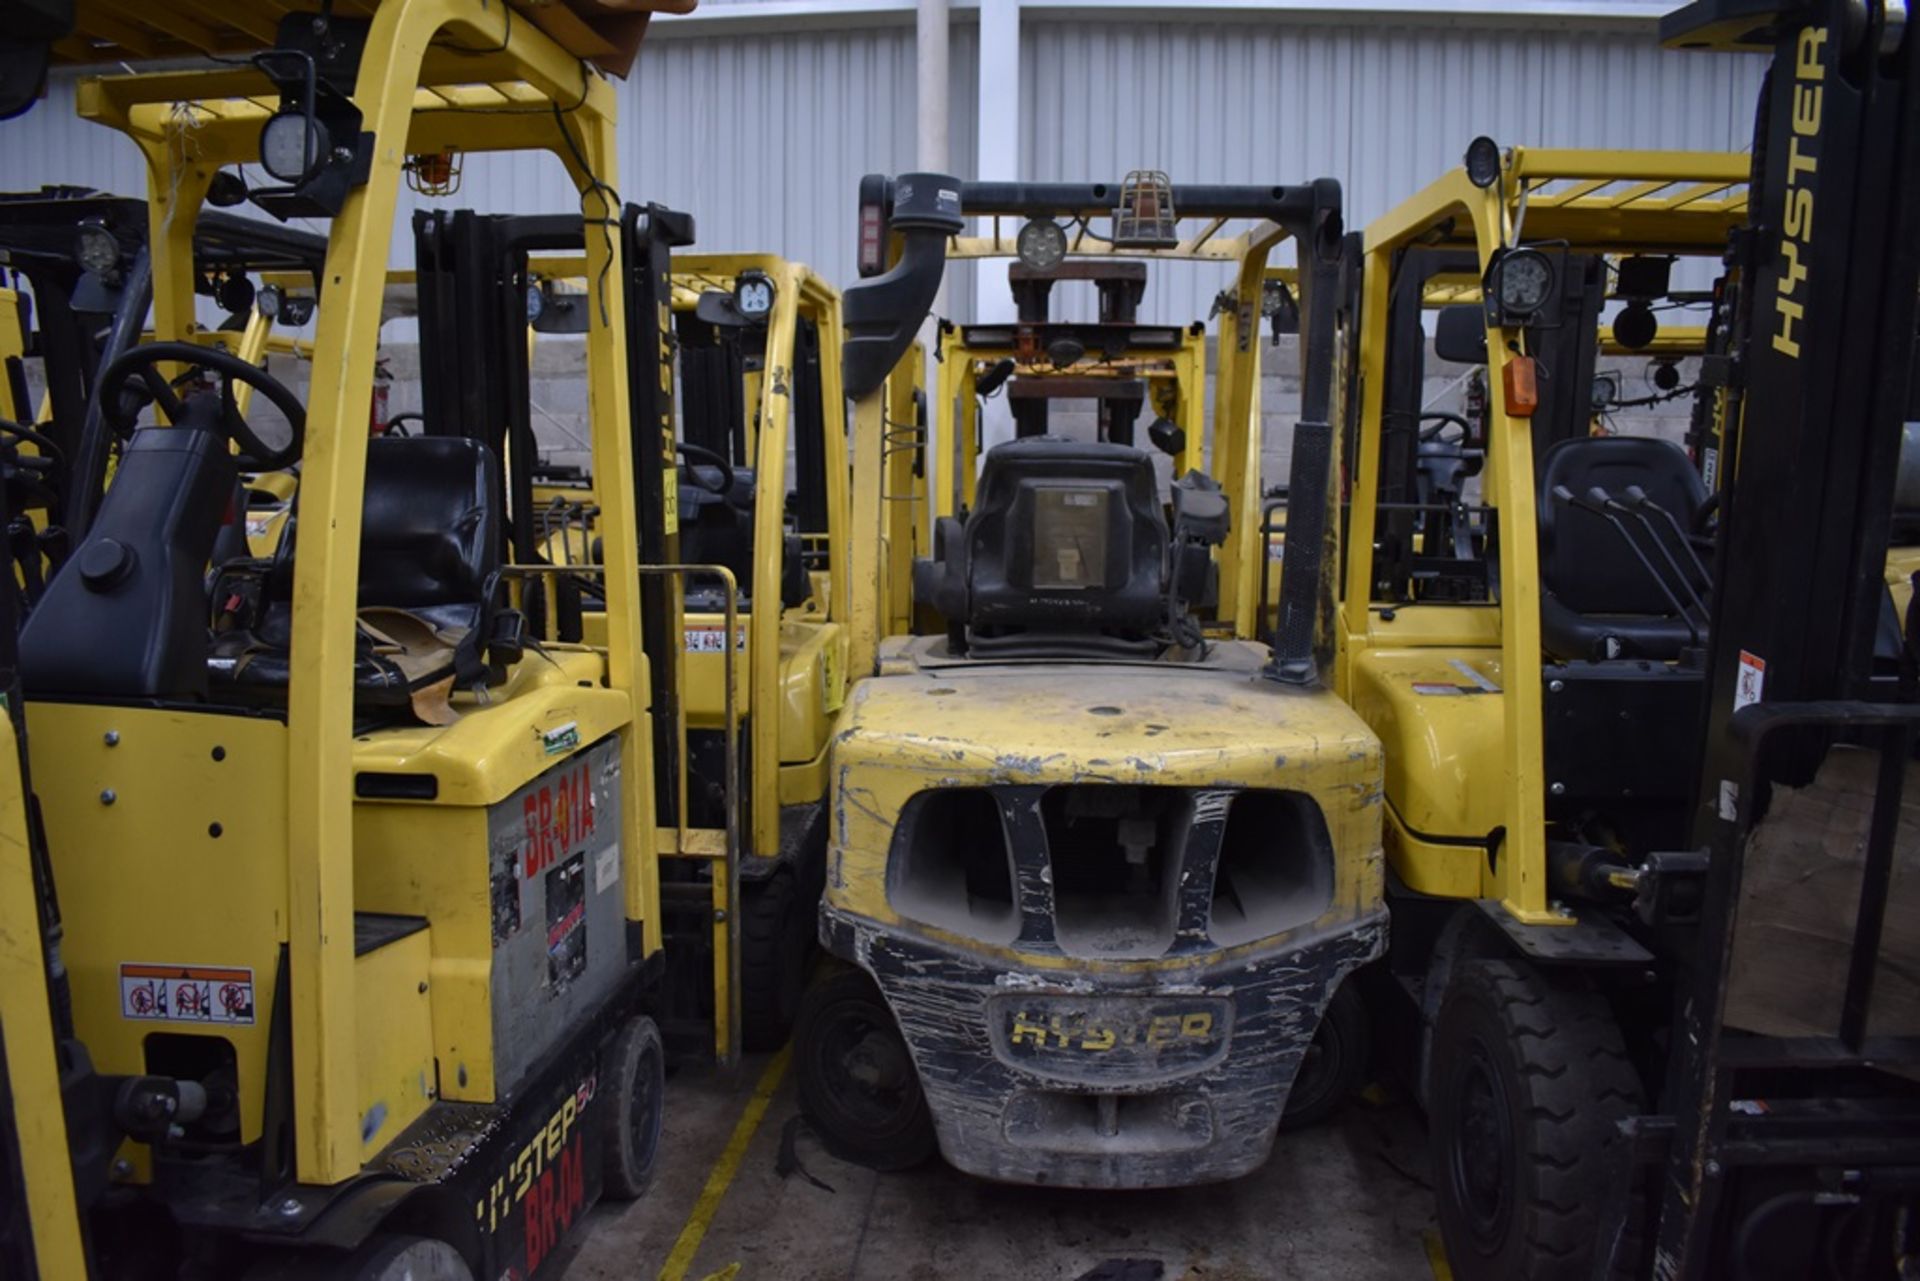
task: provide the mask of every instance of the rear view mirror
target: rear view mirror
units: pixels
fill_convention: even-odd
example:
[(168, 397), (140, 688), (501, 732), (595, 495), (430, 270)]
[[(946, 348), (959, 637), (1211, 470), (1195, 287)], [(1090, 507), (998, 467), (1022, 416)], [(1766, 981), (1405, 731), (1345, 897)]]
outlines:
[(1436, 355), (1442, 360), (1462, 364), (1484, 364), (1488, 357), (1485, 314), (1478, 305), (1462, 304), (1441, 308), (1438, 313), (1434, 343)]

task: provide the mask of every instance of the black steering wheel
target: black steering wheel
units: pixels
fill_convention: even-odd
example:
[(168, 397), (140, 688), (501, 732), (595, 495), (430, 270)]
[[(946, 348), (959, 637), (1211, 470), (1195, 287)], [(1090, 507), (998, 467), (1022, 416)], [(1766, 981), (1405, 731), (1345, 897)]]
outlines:
[[(229, 352), (185, 342), (146, 343), (129, 349), (102, 371), (97, 386), (103, 421), (124, 441), (135, 431), (138, 406), (127, 403), (126, 392), (135, 379), (172, 420), (179, 421), (185, 405), (157, 366), (166, 361), (219, 372), (225, 385), (223, 427), (240, 450), (240, 463), (244, 470), (269, 471), (284, 469), (301, 456), (304, 440), (305, 408), (291, 390), (261, 368)], [(277, 450), (266, 444), (240, 414), (230, 395), (234, 380), (247, 383), (267, 398), (287, 419), (290, 429), (288, 444)]]
[(735, 483), (735, 475), (732, 467), (725, 457), (715, 451), (696, 444), (682, 441), (676, 443), (676, 451), (690, 460), (716, 468), (721, 474), (721, 483), (717, 486), (705, 483), (697, 471), (693, 473), (695, 483), (713, 493), (724, 496), (731, 492)]
[(1445, 411), (1423, 411), (1418, 416), (1418, 420), (1422, 425), (1432, 421), (1433, 426), (1421, 426), (1418, 433), (1418, 439), (1423, 442), (1440, 441), (1442, 432), (1449, 426), (1459, 426), (1462, 434), (1459, 443), (1464, 444), (1473, 437), (1471, 426), (1463, 416)]

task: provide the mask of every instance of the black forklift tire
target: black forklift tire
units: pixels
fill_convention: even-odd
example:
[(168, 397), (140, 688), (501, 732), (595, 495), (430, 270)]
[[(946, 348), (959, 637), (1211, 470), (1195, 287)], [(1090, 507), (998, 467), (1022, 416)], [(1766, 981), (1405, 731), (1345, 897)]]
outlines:
[(1371, 1064), (1371, 1028), (1367, 1009), (1351, 978), (1337, 988), (1322, 1017), (1312, 1043), (1297, 1072), (1282, 1114), (1281, 1129), (1291, 1130), (1312, 1126), (1332, 1115), (1367, 1083)]
[(786, 1043), (793, 1031), (815, 943), (817, 894), (812, 903), (807, 902), (794, 868), (781, 866), (763, 880), (743, 882), (740, 895), (741, 1034), (744, 1049), (751, 1052), (773, 1051)]
[[(801, 1112), (832, 1153), (841, 1158), (883, 1172), (904, 1171), (924, 1164), (937, 1152), (936, 1130), (909, 1051), (890, 1010), (872, 979), (862, 970), (838, 965), (822, 971), (808, 987), (801, 1002), (793, 1039)], [(847, 1054), (854, 1039), (875, 1038), (888, 1058), (895, 1079), (874, 1090), (854, 1080), (847, 1069)]]
[(631, 1019), (616, 1036), (605, 1056), (601, 1078), (602, 1086), (614, 1091), (608, 1107), (602, 1112), (604, 1170), (602, 1199), (627, 1202), (643, 1195), (653, 1176), (661, 1143), (665, 1079), (665, 1055), (661, 1035), (652, 1018), (642, 1015)]
[(1428, 1110), (1437, 1217), (1453, 1274), (1462, 1281), (1586, 1281), (1592, 1271), (1605, 1188), (1618, 1173), (1618, 1122), (1642, 1109), (1642, 1088), (1608, 1004), (1577, 975), (1508, 961), (1476, 961), (1459, 966), (1441, 1002), (1431, 1045)]
[(320, 1250), (278, 1251), (257, 1260), (244, 1274), (244, 1281), (474, 1281), (474, 1273), (463, 1255), (448, 1242), (424, 1236), (378, 1233), (349, 1256)]

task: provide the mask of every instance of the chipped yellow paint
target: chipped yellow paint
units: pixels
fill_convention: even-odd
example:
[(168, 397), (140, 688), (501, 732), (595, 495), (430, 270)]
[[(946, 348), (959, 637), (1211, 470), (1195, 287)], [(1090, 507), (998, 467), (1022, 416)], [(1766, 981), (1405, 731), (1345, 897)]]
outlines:
[[(1088, 782), (1173, 786), (1286, 788), (1311, 795), (1324, 812), (1334, 857), (1334, 889), (1327, 911), (1307, 931), (1337, 926), (1376, 911), (1383, 891), (1381, 743), (1349, 707), (1328, 691), (1282, 686), (1259, 676), (1266, 649), (1243, 641), (1216, 644), (1206, 662), (1074, 663), (991, 665), (945, 659), (945, 637), (894, 639), (882, 650), (885, 673), (855, 687), (835, 738), (831, 760), (834, 794), (827, 899), (830, 905), (891, 928), (906, 924), (887, 894), (887, 868), (896, 817), (914, 794), (933, 787)], [(1031, 969), (1063, 968), (1110, 973), (1148, 970), (1167, 963), (1158, 959), (1097, 961), (1021, 954), (1017, 963)], [(1014, 952), (917, 922), (911, 928), (973, 951), (1014, 958)]]

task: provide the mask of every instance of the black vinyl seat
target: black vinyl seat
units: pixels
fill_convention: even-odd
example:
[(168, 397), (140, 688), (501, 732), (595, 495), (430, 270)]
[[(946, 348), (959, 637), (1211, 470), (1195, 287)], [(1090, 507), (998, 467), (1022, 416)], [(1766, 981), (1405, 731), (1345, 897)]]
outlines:
[(1610, 520), (1554, 497), (1559, 486), (1583, 498), (1596, 486), (1620, 500), (1633, 485), (1690, 531), (1709, 494), (1684, 450), (1663, 439), (1624, 436), (1576, 438), (1554, 443), (1542, 457), (1539, 508), (1542, 640), (1548, 655), (1564, 661), (1632, 658), (1671, 661), (1704, 632), (1704, 620), (1692, 624), (1674, 609), (1674, 598), (1685, 608), (1691, 598), (1650, 538), (1658, 538), (1693, 592), (1704, 600), (1708, 589), (1689, 553), (1658, 513), (1649, 512), (1652, 534), (1630, 514), (1620, 518), (1661, 579), (1656, 580)]
[[(714, 488), (725, 475), (719, 468), (694, 463), (685, 469), (695, 480), (681, 483), (678, 490), (680, 521), (680, 557), (685, 564), (722, 564), (733, 572), (742, 609), (752, 600), (755, 579), (754, 536), (757, 479), (755, 469), (737, 466), (732, 469), (733, 483), (723, 494)], [(797, 533), (788, 532), (783, 550), (779, 588), (783, 607), (803, 605), (813, 590)], [(695, 575), (686, 583), (686, 608), (691, 612), (723, 612), (725, 590), (717, 580)]]
[[(437, 686), (465, 688), (486, 684), (504, 674), (490, 669), (486, 654), (498, 616), (501, 533), (494, 498), (498, 486), (497, 461), (484, 443), (459, 437), (381, 437), (368, 443), (359, 568), (359, 630), (354, 680), (356, 705), (421, 709), (414, 696)], [(217, 635), (208, 668), (213, 695), (245, 702), (282, 702), (289, 680), (296, 517), (290, 518), (261, 582), (256, 622)]]
[[(734, 467), (733, 482), (723, 494), (712, 487), (726, 476), (719, 468), (695, 463), (684, 469), (692, 478), (679, 484), (680, 554), (684, 563), (722, 564), (733, 571), (741, 600), (750, 599), (753, 585), (754, 501), (756, 478), (753, 468)], [(695, 578), (685, 586), (689, 610), (719, 612), (723, 607), (723, 594), (719, 582)]]

